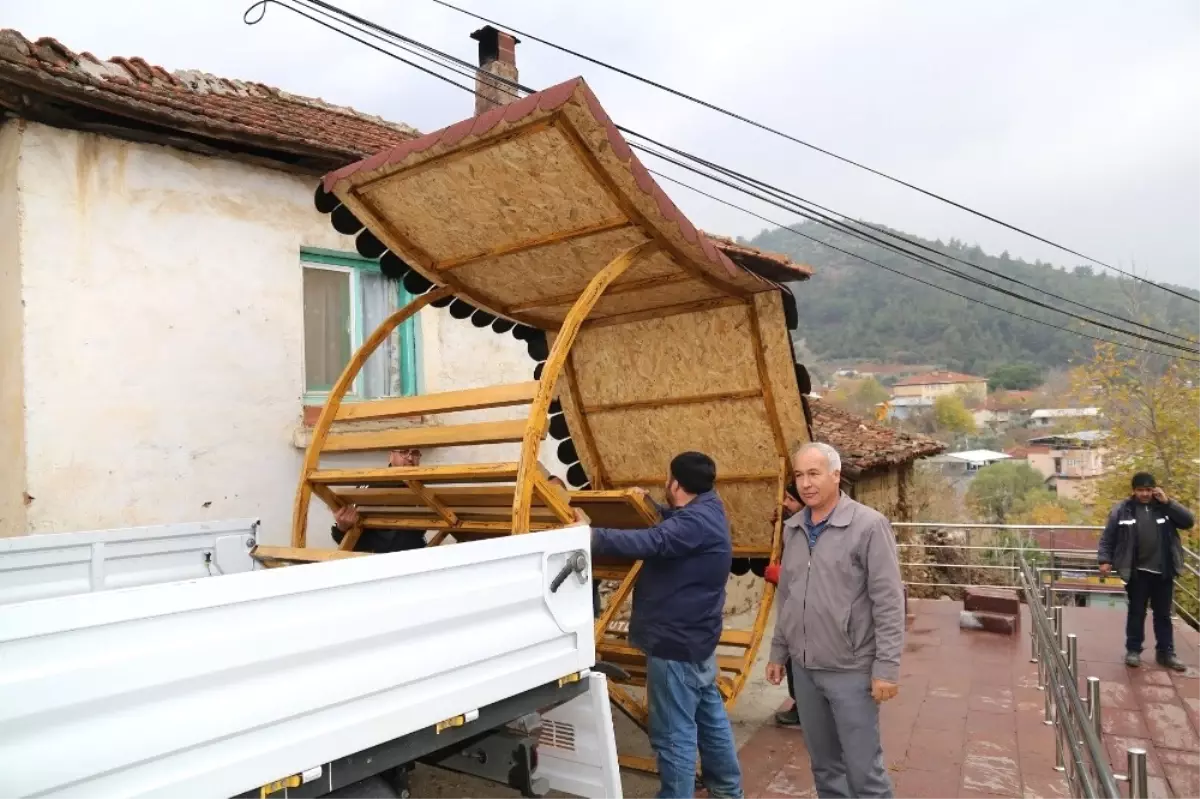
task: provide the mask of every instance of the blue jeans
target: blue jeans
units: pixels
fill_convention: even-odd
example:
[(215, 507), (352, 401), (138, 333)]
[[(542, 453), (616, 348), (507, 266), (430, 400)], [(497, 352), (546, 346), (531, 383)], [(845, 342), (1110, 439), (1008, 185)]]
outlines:
[(696, 754), (699, 749), (703, 783), (713, 799), (738, 798), (743, 797), (741, 774), (731, 728), (716, 682), (718, 671), (715, 654), (702, 663), (691, 663), (647, 657), (647, 686), (649, 701), (650, 742), (656, 754), (661, 783), (659, 799), (677, 799), (694, 796)]

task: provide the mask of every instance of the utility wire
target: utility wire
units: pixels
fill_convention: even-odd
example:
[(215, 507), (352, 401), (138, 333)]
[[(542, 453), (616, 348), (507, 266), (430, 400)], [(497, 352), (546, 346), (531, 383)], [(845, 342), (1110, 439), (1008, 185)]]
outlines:
[(1175, 358), (1200, 364), (1200, 360), (1173, 355), (1096, 336), (1029, 316), (955, 291), (938, 284), (907, 273), (824, 241), (698, 188), (678, 179), (654, 170), (647, 170), (653, 175), (712, 200), (756, 218), (768, 224), (787, 231), (815, 243), (887, 271), (912, 280), (956, 297), (1032, 322), (1064, 332), (1084, 337), (1096, 341), (1164, 357)]
[(870, 244), (874, 244), (958, 278), (1056, 313), (1118, 333), (1192, 354), (1200, 354), (1200, 350), (1124, 329), (1052, 306), (1039, 300), (1028, 297), (961, 272), (931, 259), (845, 225), (822, 215), (814, 215), (782, 200), (742, 188), (731, 182), (707, 173), (678, 160), (635, 144), (634, 147), (679, 167), (785, 210), (795, 213), (806, 219)]
[[(1166, 357), (1181, 357), (1129, 345), (1094, 336), (1040, 320), (956, 292), (876, 262), (851, 252), (826, 243), (788, 227), (774, 222), (760, 215), (660, 173), (653, 172), (663, 178), (731, 207), (788, 230), (796, 234), (886, 270), (917, 281), (954, 295), (1021, 318), (1098, 341), (1117, 345)], [(298, 8), (288, 5), (280, 0), (260, 0), (248, 8), (244, 15), (244, 22), (249, 25), (257, 24), (263, 19), (267, 6), (275, 4), (294, 12), (324, 27), (414, 68), (437, 79), (477, 96), (478, 92), (469, 86), (464, 86), (447, 77), (355, 36), (350, 32), (321, 20)], [(422, 43), (391, 31), (319, 0), (292, 0), (322, 7), (332, 8), (337, 14), (353, 19), (361, 25), (376, 30), (382, 31), (429, 54), (425, 55), (419, 52), (413, 53), (455, 73), (470, 78), (475, 78), (478, 71), (475, 66)], [(1017, 299), (1032, 303), (1056, 312), (1063, 313), (1089, 323), (1108, 328), (1120, 333), (1133, 336), (1175, 348), (1184, 349), (1169, 342), (1165, 342), (1099, 323), (1089, 319), (1068, 313), (953, 270), (943, 265), (935, 263), (921, 256), (909, 253), (888, 242), (882, 242), (883, 246), (920, 261), (981, 286), (1002, 292)], [(777, 201), (774, 201), (741, 187), (719, 179), (641, 146), (633, 144), (639, 149), (662, 158), (702, 176), (707, 177), (748, 195), (775, 205), (781, 208), (805, 215), (794, 208), (788, 208)], [(533, 90), (510, 80), (489, 73), (487, 77), (510, 85), (530, 94)], [(393, 46), (401, 46), (383, 36), (357, 28), (353, 29)], [(622, 127), (622, 131), (653, 142), (653, 140)], [(334, 15), (317, 9), (309, 8), (327, 18), (335, 18)], [(460, 71), (446, 62), (464, 66), (469, 72)], [(252, 12), (257, 8), (262, 8), (257, 17), (251, 20)], [(807, 216), (812, 221), (829, 227), (832, 225)], [(689, 154), (684, 154), (694, 160), (704, 163), (710, 163)], [(507, 89), (506, 93), (514, 97), (520, 97), (516, 92)], [(718, 164), (713, 167), (723, 170)], [(402, 48), (410, 52), (414, 51), (408, 48)], [(1181, 358), (1190, 361), (1194, 360), (1189, 358)], [(504, 87), (497, 87), (503, 91)], [(772, 191), (779, 192), (772, 187)]]
[[(1097, 314), (1110, 317), (1118, 321), (1192, 344), (1192, 340), (1185, 336), (1121, 316), (1115, 313), (1082, 303), (998, 271), (982, 266), (927, 245), (920, 241), (884, 227), (852, 218), (845, 214), (759, 180), (633, 131), (623, 130), (627, 133), (683, 158), (694, 162), (721, 173), (743, 184), (762, 190), (779, 198), (789, 201), (834, 224), (840, 221), (819, 212), (823, 211), (841, 218), (840, 224), (855, 228), (866, 228), (937, 256), (949, 259), (963, 265), (1038, 292), (1055, 299)], [(633, 147), (661, 158), (661, 154), (632, 142)]]
[(436, 4), (539, 43), (673, 95), (870, 173), (1055, 248), (1180, 297), (1199, 303), (1199, 299), (1102, 261), (936, 193), (826, 149), (785, 132), (679, 90), (564, 46), (462, 8), (444, 0), (431, 0)]

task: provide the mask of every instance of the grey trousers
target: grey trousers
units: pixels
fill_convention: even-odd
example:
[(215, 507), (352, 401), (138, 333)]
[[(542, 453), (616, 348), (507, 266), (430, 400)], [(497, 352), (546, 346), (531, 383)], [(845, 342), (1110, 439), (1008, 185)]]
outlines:
[(824, 671), (805, 669), (793, 663), (795, 700), (810, 759), (817, 794), (821, 799), (851, 797), (893, 797), (893, 787), (884, 763), (879, 724), (879, 709), (870, 692), (871, 677), (869, 673)]

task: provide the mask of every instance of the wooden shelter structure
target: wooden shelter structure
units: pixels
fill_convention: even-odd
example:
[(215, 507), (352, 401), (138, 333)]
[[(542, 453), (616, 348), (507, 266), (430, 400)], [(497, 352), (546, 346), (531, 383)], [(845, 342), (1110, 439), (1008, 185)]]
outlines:
[[(729, 514), (736, 557), (777, 560), (781, 530), (768, 522), (790, 476), (789, 450), (809, 438), (788, 329), (796, 324), (794, 299), (778, 281), (805, 279), (807, 269), (729, 242), (715, 243), (686, 219), (642, 166), (582, 79), (575, 79), (372, 156), (326, 176), (315, 200), (340, 232), (357, 235), (358, 249), (418, 297), (379, 326), (353, 357), (331, 392), (313, 431), (296, 496), (291, 547), (261, 552), (278, 563), (349, 556), (362, 530), (350, 530), (338, 551), (305, 550), (307, 517), (313, 495), (335, 510), (350, 502), (359, 505), (363, 528), (437, 530), (430, 544), (554, 528), (572, 522), (579, 507), (600, 527), (639, 528), (657, 523), (657, 510), (635, 488), (660, 494), (668, 460), (682, 450), (703, 450), (718, 462), (717, 486)], [(429, 395), (343, 404), (344, 393), (372, 352), (397, 325), (427, 305), (446, 306), (453, 317), (525, 341), (536, 365), (530, 382)], [(420, 447), (460, 447), (502, 441), (521, 445), (516, 462), (326, 470), (319, 461), (324, 453)], [(596, 578), (620, 581), (597, 624), (598, 659), (622, 664), (634, 686), (645, 683), (645, 660), (612, 622), (635, 583), (641, 564), (615, 561), (594, 564)], [(730, 703), (745, 683), (771, 609), (774, 587), (764, 582), (757, 618), (750, 630), (727, 630), (722, 639), (720, 689)], [(436, 424), (437, 414), (502, 406), (528, 406), (528, 415), (512, 421)], [(573, 491), (554, 486), (537, 458), (546, 434), (556, 439)], [(334, 432), (334, 421), (395, 419), (418, 416), (422, 425), (361, 432)], [(644, 726), (648, 717), (644, 703), (616, 684), (611, 694), (620, 708)]]

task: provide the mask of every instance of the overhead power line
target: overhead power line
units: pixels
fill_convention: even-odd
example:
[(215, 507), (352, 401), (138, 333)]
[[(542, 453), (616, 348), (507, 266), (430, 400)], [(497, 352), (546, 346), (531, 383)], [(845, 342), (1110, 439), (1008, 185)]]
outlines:
[(436, 4), (539, 43), (670, 94), (837, 160), (907, 188), (1067, 253), (1077, 256), (1100, 266), (1194, 302), (1200, 303), (1200, 299), (1122, 269), (939, 194), (799, 138), (793, 135), (651, 79), (575, 50), (468, 10), (444, 0), (431, 0)]
[[(407, 51), (456, 74), (472, 79), (476, 77), (477, 69), (473, 64), (340, 9), (322, 0), (291, 0), (304, 4), (304, 8), (297, 8), (281, 0), (260, 0), (247, 9), (243, 20), (251, 26), (262, 20), (267, 6), (275, 4), (294, 12), (324, 27), (462, 90), (477, 96), (477, 91), (409, 60), (389, 50), (382, 48), (356, 36), (350, 31), (312, 16), (306, 10), (348, 26), (354, 31)], [(838, 220), (824, 221), (810, 216), (794, 207), (788, 207), (775, 200), (706, 173), (634, 143), (634, 147), (751, 196), (804, 216), (815, 222), (889, 249), (980, 286), (1004, 293), (1008, 296), (1124, 334), (1177, 349), (1184, 349), (1178, 345), (1117, 328), (1055, 308), (964, 274), (886, 241), (865, 239), (861, 231), (840, 228)], [(664, 175), (659, 175), (670, 181), (729, 206), (865, 262), (960, 297), (1021, 318), (1091, 339), (1126, 347), (1130, 345), (1091, 335), (1040, 320), (961, 294), (876, 262), (769, 220), (753, 212)], [(634, 131), (618, 126), (625, 133), (657, 144), (716, 170), (751, 181), (755, 180), (672, 147), (659, 143)], [(514, 97), (519, 97), (518, 91), (530, 93), (534, 90), (513, 81), (488, 73), (489, 79), (509, 86), (495, 86)], [(1138, 347), (1130, 348), (1169, 357), (1178, 357)], [(766, 184), (761, 184), (775, 194), (788, 194)], [(252, 20), (253, 12), (261, 8), (260, 13)]]

